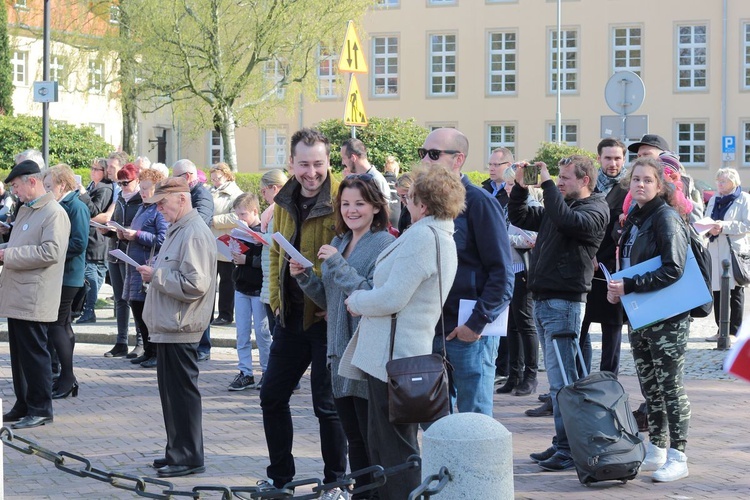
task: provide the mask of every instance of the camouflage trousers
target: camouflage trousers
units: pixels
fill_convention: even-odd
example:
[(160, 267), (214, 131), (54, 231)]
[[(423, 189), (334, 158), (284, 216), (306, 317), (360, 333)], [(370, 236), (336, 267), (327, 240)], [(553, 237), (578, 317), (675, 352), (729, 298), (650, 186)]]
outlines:
[(684, 452), (687, 440), (690, 415), (690, 405), (684, 386), (684, 367), (689, 329), (690, 317), (679, 320), (668, 320), (654, 325), (630, 332), (629, 337), (637, 374), (648, 408), (648, 420), (650, 443), (665, 449), (669, 443), (674, 448)]

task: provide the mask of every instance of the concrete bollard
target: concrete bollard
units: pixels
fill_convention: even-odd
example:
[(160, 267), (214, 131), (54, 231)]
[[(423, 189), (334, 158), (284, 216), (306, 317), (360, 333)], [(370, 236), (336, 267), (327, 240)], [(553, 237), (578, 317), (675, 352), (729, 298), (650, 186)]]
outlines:
[(446, 466), (453, 478), (436, 497), (449, 499), (494, 500), (514, 499), (512, 434), (501, 424), (489, 416), (473, 413), (458, 413), (443, 418), (433, 424), (424, 433), (422, 441), (422, 481), (428, 476), (437, 473), (441, 466)]

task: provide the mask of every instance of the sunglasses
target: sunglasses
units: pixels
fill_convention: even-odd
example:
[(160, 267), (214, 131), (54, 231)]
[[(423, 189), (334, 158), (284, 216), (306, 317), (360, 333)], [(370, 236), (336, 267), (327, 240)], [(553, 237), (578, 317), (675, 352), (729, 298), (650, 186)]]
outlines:
[(455, 155), (460, 153), (460, 151), (454, 150), (446, 150), (432, 149), (418, 148), (417, 152), (421, 160), (429, 155), (430, 160), (437, 161), (442, 154), (451, 154)]
[(350, 174), (345, 177), (346, 180), (352, 180), (359, 179), (366, 182), (372, 181), (374, 177), (370, 174), (365, 173), (363, 174)]
[(118, 181), (117, 184), (122, 187), (127, 186), (132, 182), (134, 182), (131, 180), (128, 180), (124, 181)]
[(559, 161), (558, 166), (566, 166), (572, 163), (573, 161), (572, 157), (568, 157)]

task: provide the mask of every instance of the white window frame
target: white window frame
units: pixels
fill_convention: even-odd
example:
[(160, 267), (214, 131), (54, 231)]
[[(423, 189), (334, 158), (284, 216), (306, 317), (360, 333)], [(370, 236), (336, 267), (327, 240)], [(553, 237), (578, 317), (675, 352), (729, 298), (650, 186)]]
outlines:
[[(569, 146), (578, 146), (580, 133), (579, 128), (579, 124), (576, 122), (567, 122), (563, 121), (561, 124), (563, 142)], [(548, 123), (547, 128), (546, 135), (548, 142), (556, 143), (556, 123)], [(574, 136), (575, 140), (568, 140), (570, 135)]]
[(15, 8), (24, 10), (28, 9), (28, 5), (27, 0), (15, 0), (14, 5)]
[(518, 125), (513, 122), (500, 122), (498, 123), (488, 123), (486, 127), (486, 140), (487, 148), (485, 158), (488, 158), (495, 149), (502, 147), (508, 148), (515, 156), (516, 152), (518, 133)]
[(457, 5), (458, 1), (456, 0), (428, 0), (428, 6), (453, 6)]
[(56, 81), (60, 86), (65, 87), (67, 82), (66, 81), (65, 67), (66, 57), (54, 54), (50, 56), (49, 69), (49, 77), (51, 81)]
[(321, 99), (330, 99), (339, 97), (338, 90), (339, 75), (337, 71), (338, 61), (339, 56), (332, 48), (328, 47), (321, 43), (317, 49), (317, 56), (318, 64), (316, 69), (318, 81), (317, 97)]
[(450, 128), (454, 129), (458, 127), (456, 122), (425, 122), (425, 127), (429, 129), (430, 132), (440, 128)]
[(378, 0), (378, 2), (375, 6), (375, 8), (384, 9), (389, 9), (396, 8), (400, 7), (400, 0)]
[(96, 94), (102, 94), (104, 90), (104, 66), (103, 62), (96, 59), (90, 59), (89, 62), (88, 72), (89, 86), (89, 93)]
[(743, 58), (741, 76), (742, 80), (741, 85), (742, 90), (750, 90), (750, 22), (743, 23), (742, 37), (742, 52)]
[(489, 31), (487, 39), (488, 64), (487, 94), (492, 96), (503, 95), (517, 95), (518, 45), (518, 33), (513, 30), (501, 30), (499, 31)]
[(289, 157), (289, 147), (290, 139), (287, 127), (283, 126), (270, 126), (262, 128), (261, 136), (262, 156), (261, 164), (263, 169), (284, 168), (288, 167)]
[[(264, 77), (269, 87), (272, 88), (284, 79), (283, 68), (279, 60), (274, 59), (264, 62)], [(283, 99), (285, 95), (285, 87), (278, 87), (274, 93), (277, 99)]]
[(209, 156), (208, 160), (210, 165), (225, 161), (223, 138), (221, 132), (217, 130), (210, 130), (208, 136), (208, 141), (209, 145), (208, 152)]
[[(374, 36), (372, 40), (372, 64), (371, 93), (373, 98), (391, 98), (398, 97), (400, 92), (399, 59), (399, 49), (400, 41), (398, 35), (384, 35), (382, 36)], [(395, 92), (390, 90), (394, 85), (390, 82), (395, 82)], [(395, 66), (395, 72), (391, 71)], [(384, 89), (380, 93), (379, 89)]]
[[(625, 71), (631, 71), (642, 77), (643, 61), (644, 52), (643, 49), (643, 27), (640, 25), (632, 25), (630, 26), (613, 26), (611, 32), (612, 54), (612, 72)], [(637, 60), (637, 64), (634, 64), (633, 60)]]
[[(561, 94), (574, 94), (579, 92), (579, 71), (580, 49), (580, 31), (576, 28), (562, 28), (561, 32), (563, 44), (561, 51), (562, 58), (565, 62), (565, 66), (562, 69), (561, 74), (563, 86), (561, 89)], [(556, 80), (557, 76), (556, 65), (558, 55), (556, 46), (558, 33), (556, 29), (550, 29), (548, 38), (549, 58), (549, 65), (548, 90), (550, 94), (556, 94)], [(574, 47), (568, 47), (568, 43), (572, 40), (574, 43)], [(572, 59), (568, 56), (572, 54)]]
[(10, 60), (13, 72), (13, 83), (17, 86), (28, 86), (28, 51), (15, 50), (13, 53)]
[(708, 126), (707, 121), (697, 120), (675, 121), (676, 147), (676, 151), (680, 157), (681, 164), (686, 167), (706, 167), (708, 159)]
[[(676, 26), (676, 90), (681, 91), (708, 91), (708, 25), (700, 23), (695, 24), (682, 24)], [(689, 37), (689, 40), (684, 40), (684, 37)]]
[(743, 120), (741, 123), (741, 129), (742, 133), (741, 138), (741, 148), (740, 150), (741, 158), (739, 158), (739, 164), (744, 167), (750, 167), (750, 120)]
[(109, 10), (110, 14), (109, 23), (115, 25), (119, 24), (120, 20), (120, 6), (118, 5), (112, 4), (114, 5), (111, 5)]
[(104, 139), (105, 137), (105, 124), (103, 123), (96, 123), (92, 122), (88, 124), (88, 125), (94, 129), (95, 133)]
[[(428, 59), (428, 95), (432, 97), (452, 97), (457, 95), (457, 35), (454, 33), (433, 33), (428, 35), (428, 50), (429, 54)], [(434, 91), (436, 82), (440, 91)], [(436, 65), (439, 69), (435, 70)]]

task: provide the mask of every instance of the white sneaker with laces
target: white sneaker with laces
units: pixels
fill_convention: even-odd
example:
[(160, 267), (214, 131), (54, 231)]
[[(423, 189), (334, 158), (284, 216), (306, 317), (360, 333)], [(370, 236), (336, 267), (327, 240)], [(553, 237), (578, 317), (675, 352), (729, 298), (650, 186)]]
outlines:
[(649, 442), (647, 446), (647, 452), (640, 468), (641, 471), (655, 471), (662, 467), (667, 461), (667, 448), (660, 448)]
[(689, 474), (687, 464), (687, 456), (678, 450), (671, 448), (667, 452), (667, 460), (665, 464), (653, 473), (652, 480), (656, 482), (669, 482), (678, 480), (688, 476)]
[(330, 490), (325, 491), (320, 498), (323, 500), (347, 500), (350, 498), (348, 492), (342, 489), (337, 487)]

